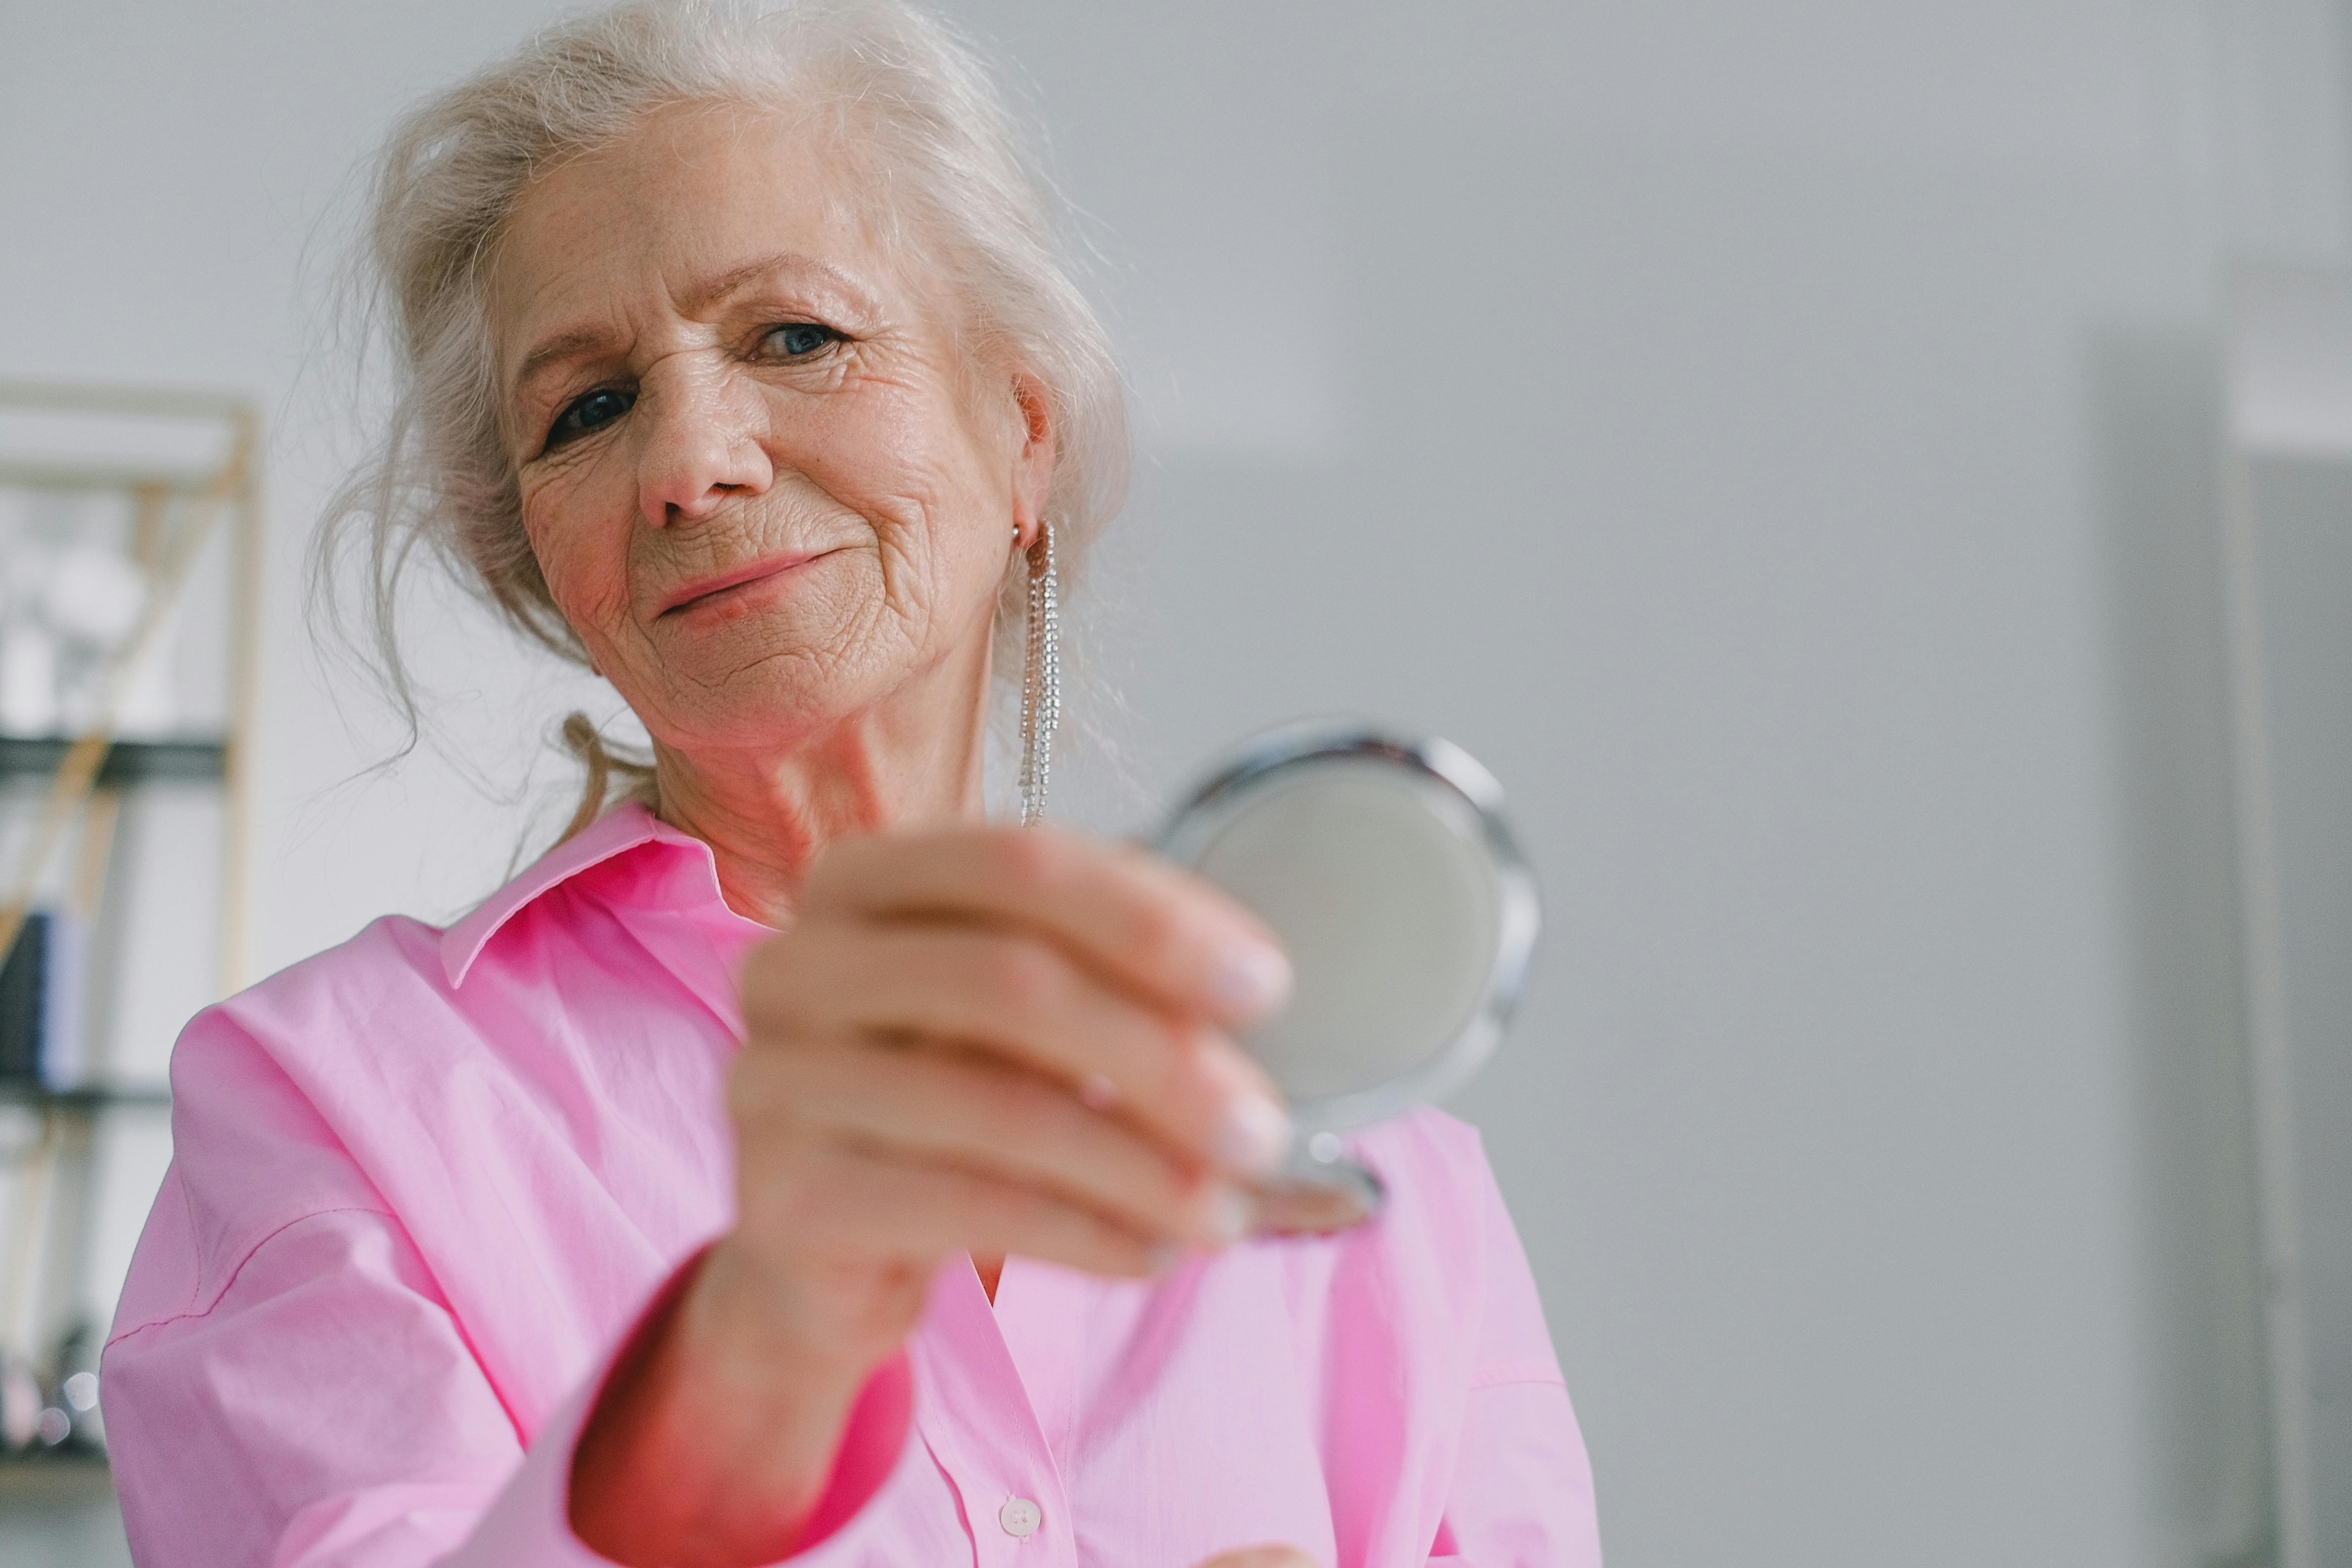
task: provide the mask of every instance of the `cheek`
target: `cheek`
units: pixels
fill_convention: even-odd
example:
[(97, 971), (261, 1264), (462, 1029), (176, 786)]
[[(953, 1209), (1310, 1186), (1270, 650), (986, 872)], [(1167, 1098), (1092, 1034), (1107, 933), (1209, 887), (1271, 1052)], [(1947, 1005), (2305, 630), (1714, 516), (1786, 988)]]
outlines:
[(991, 597), (1011, 547), (1013, 515), (1011, 493), (982, 436), (961, 409), (937, 389), (908, 390), (873, 408), (833, 447), (835, 492), (877, 521), (898, 552), (937, 593), (963, 596), (976, 588)]
[(560, 475), (527, 487), (522, 499), (524, 528), (542, 575), (556, 604), (578, 633), (592, 642), (611, 635), (626, 614), (631, 518), (625, 507), (604, 504), (590, 473)]

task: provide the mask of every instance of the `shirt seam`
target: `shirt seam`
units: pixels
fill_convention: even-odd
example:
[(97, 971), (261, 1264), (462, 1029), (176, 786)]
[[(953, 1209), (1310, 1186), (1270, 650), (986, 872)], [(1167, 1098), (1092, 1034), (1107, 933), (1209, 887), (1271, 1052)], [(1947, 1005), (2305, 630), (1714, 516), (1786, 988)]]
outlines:
[[(367, 1214), (398, 1223), (398, 1216), (389, 1211), (362, 1205), (341, 1205), (334, 1207), (310, 1211), (294, 1216), (259, 1237), (237, 1257), (210, 1300), (202, 1308), (184, 1310), (146, 1321), (110, 1336), (104, 1347), (109, 1350), (146, 1331), (207, 1317), (233, 1288), (243, 1269), (264, 1247), (289, 1229), (309, 1220), (336, 1214)], [(199, 1281), (203, 1272), (199, 1264)]]
[(1518, 1385), (1565, 1386), (1564, 1375), (1531, 1369), (1514, 1369), (1473, 1376), (1469, 1385), (1471, 1392), (1492, 1388)]

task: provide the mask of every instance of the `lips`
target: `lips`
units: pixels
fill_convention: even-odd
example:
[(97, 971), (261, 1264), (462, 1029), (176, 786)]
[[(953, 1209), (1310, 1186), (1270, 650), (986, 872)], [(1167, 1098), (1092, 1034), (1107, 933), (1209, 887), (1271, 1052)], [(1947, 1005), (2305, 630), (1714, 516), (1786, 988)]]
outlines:
[(817, 553), (801, 553), (771, 558), (685, 584), (667, 597), (657, 615), (667, 616), (682, 612), (731, 591), (788, 573), (817, 558)]

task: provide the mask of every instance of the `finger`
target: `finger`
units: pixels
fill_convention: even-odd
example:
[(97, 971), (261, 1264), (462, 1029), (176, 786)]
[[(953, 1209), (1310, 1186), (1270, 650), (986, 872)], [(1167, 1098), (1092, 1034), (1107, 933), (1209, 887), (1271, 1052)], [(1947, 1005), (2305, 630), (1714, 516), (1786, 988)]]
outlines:
[(803, 1148), (789, 1166), (753, 1173), (753, 1180), (775, 1184), (776, 1192), (747, 1194), (746, 1209), (786, 1228), (794, 1245), (844, 1255), (937, 1257), (961, 1252), (1017, 1255), (1102, 1275), (1139, 1278), (1159, 1272), (1181, 1256), (1181, 1249), (1126, 1229), (1081, 1205), (960, 1167), (915, 1163), (837, 1143)]
[(984, 1047), (1074, 1087), (1097, 1109), (1116, 1110), (1192, 1158), (1256, 1175), (1273, 1169), (1287, 1151), (1290, 1129), (1269, 1080), (1236, 1047), (1204, 1026), (1186, 1025), (1116, 992), (1051, 944), (1022, 935), (958, 926), (856, 926), (836, 920), (811, 921), (755, 954), (743, 969), (742, 999), (752, 1034), (818, 1038), (860, 1034), (921, 1037)]
[(1156, 1239), (1219, 1247), (1240, 1240), (1255, 1221), (1254, 1206), (1235, 1185), (1179, 1164), (1158, 1144), (1128, 1125), (1090, 1110), (1064, 1085), (994, 1059), (841, 1042), (778, 1053), (758, 1069), (773, 1079), (796, 1118), (893, 1154), (971, 1170), (1002, 1181), (1042, 1188), (1058, 1198), (1092, 1208), (1129, 1230)]
[(1205, 882), (1137, 848), (1099, 844), (1056, 829), (1003, 828), (845, 840), (829, 847), (813, 868), (803, 892), (803, 912), (835, 911), (873, 916), (1008, 917), (1046, 932), (1087, 963), (1171, 1008), (1238, 1028), (1269, 1014), (1287, 996), (1290, 967), (1274, 937), (1246, 909)]

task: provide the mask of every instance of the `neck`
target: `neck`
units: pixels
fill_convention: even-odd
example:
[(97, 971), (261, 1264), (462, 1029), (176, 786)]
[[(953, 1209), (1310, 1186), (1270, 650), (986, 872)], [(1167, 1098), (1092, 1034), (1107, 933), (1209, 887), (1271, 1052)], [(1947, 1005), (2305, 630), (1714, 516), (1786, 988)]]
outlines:
[(660, 818), (711, 845), (723, 897), (737, 912), (772, 927), (788, 923), (810, 864), (832, 839), (901, 827), (977, 821), (985, 815), (982, 782), (989, 665), (984, 641), (977, 660), (953, 660), (919, 675), (876, 703), (820, 725), (786, 746), (682, 749), (655, 744)]

